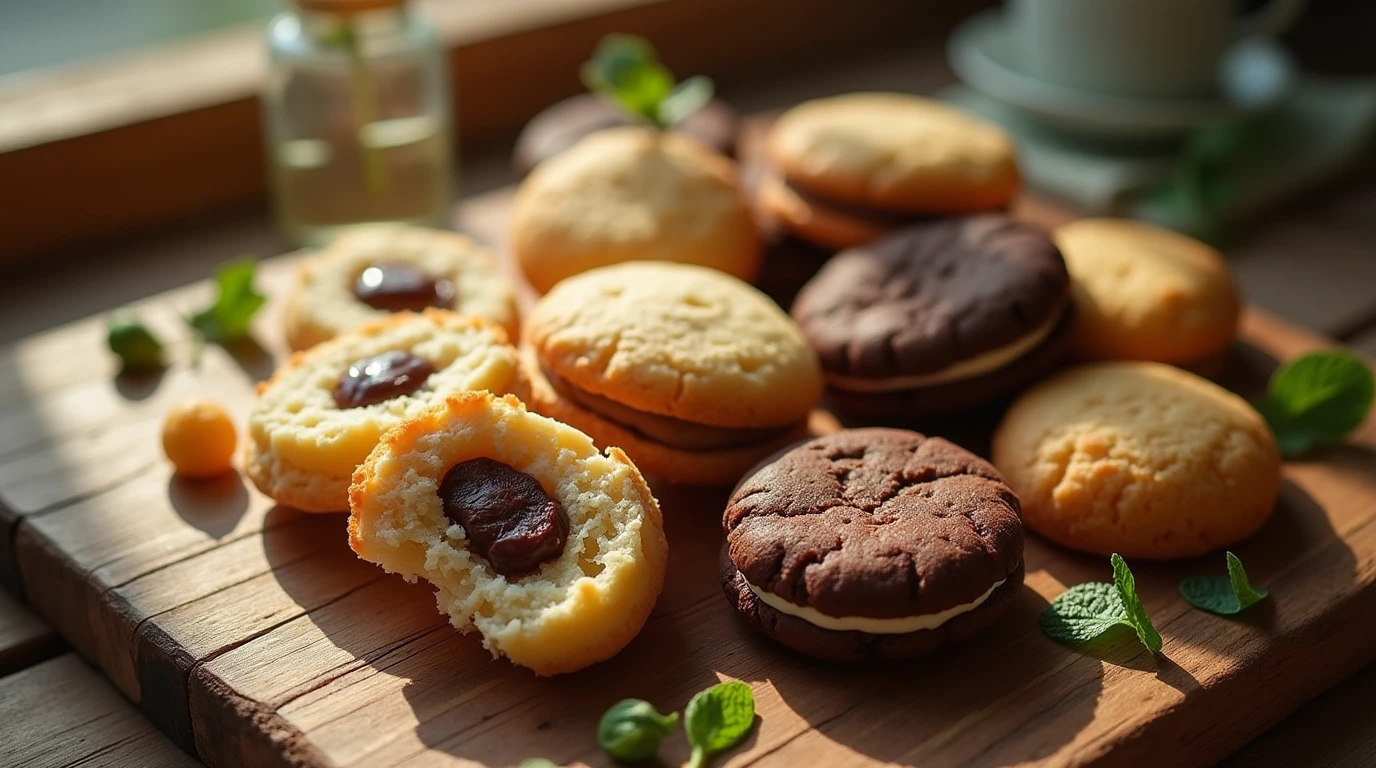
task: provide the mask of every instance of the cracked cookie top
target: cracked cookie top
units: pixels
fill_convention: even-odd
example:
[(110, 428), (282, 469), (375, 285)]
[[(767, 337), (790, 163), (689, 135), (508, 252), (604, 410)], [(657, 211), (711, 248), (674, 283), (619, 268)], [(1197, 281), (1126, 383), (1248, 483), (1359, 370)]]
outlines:
[(915, 223), (871, 243), (838, 253), (800, 292), (791, 311), (828, 372), (870, 379), (933, 373), (969, 359), (1004, 348), (1050, 329), (1069, 301), (1070, 283), (1065, 264), (1049, 233), (1000, 213)]
[(1062, 372), (1023, 394), (1011, 407), (993, 436), (992, 458), (1021, 498), (1028, 528), (1069, 548), (1106, 555), (1113, 552), (1129, 557), (1167, 559), (1197, 556), (1238, 541), (1254, 533), (1272, 514), (1281, 481), (1281, 460), (1272, 434), (1262, 416), (1242, 398), (1205, 379), (1165, 364), (1140, 362), (1086, 364)]
[(731, 561), (752, 586), (828, 615), (894, 618), (934, 613), (972, 602), (1014, 572), (1022, 562), (1023, 536), (1018, 499), (991, 464), (945, 440), (903, 430), (872, 428), (845, 431), (807, 441), (762, 463), (739, 483), (729, 499), (723, 520)]
[(526, 323), (525, 338), (546, 370), (578, 389), (640, 411), (721, 427), (773, 427), (793, 424), (805, 418), (820, 397), (823, 384), (815, 355), (791, 320), (766, 296), (742, 281), (710, 268), (665, 262), (632, 262), (588, 271), (561, 282), (535, 306)]

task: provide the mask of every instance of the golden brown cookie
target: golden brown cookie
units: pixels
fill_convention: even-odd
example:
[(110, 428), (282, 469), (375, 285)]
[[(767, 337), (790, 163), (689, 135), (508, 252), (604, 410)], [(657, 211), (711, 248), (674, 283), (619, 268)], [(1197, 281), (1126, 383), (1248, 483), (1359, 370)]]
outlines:
[(788, 110), (772, 127), (768, 141), (768, 156), (790, 185), (847, 204), (909, 214), (960, 214), (1004, 208), (1018, 190), (1020, 182), (1014, 146), (1009, 136), (997, 127), (938, 102), (911, 95), (892, 93), (856, 93), (810, 101)]
[(543, 675), (571, 672), (615, 655), (639, 633), (662, 587), (667, 561), (667, 546), (658, 505), (635, 465), (616, 447), (600, 453), (587, 436), (566, 425), (528, 412), (517, 398), (472, 391), (448, 397), (387, 433), (355, 475), (350, 490), (349, 542), (358, 555), (412, 581), (419, 576), (435, 585), (438, 607), (461, 632), (478, 631), (489, 651)]
[(749, 281), (759, 269), (761, 247), (756, 229), (742, 196), (732, 162), (691, 139), (672, 133), (659, 133), (647, 128), (631, 127), (598, 131), (536, 168), (522, 184), (513, 203), (510, 230), (511, 249), (532, 287), (543, 293), (565, 278), (596, 267), (636, 260), (670, 261), (710, 267)]
[(602, 444), (620, 444), (647, 473), (676, 481), (709, 484), (734, 482), (746, 468), (803, 432), (808, 414), (820, 398), (822, 383), (816, 357), (790, 319), (764, 295), (742, 282), (712, 269), (664, 262), (635, 262), (594, 270), (562, 282), (535, 306), (526, 325), (524, 367), (530, 391), (522, 393), (534, 409), (578, 426)]
[(365, 225), (345, 232), (320, 253), (307, 259), (302, 265), (299, 285), (289, 300), (286, 315), (286, 336), (291, 349), (304, 350), (343, 332), (399, 311), (420, 311), (429, 306), (484, 317), (503, 327), (511, 338), (516, 338), (518, 322), (514, 290), (490, 252), (467, 237), (446, 231), (400, 225)]
[(467, 390), (509, 391), (517, 372), (516, 352), (502, 329), (483, 319), (432, 309), (421, 314), (399, 313), (350, 331), (296, 355), (259, 388), (258, 397), (248, 419), (247, 473), (260, 490), (278, 502), (313, 513), (346, 510), (350, 479), (356, 467), (367, 457), (383, 433), (450, 395)]
[(1028, 528), (1070, 548), (1103, 555), (1116, 552), (1130, 558), (1169, 559), (1197, 556), (1252, 535), (1271, 515), (1279, 488), (1281, 460), (1271, 433), (1261, 416), (1241, 398), (1196, 375), (1157, 362), (1094, 363), (1065, 371), (1024, 394), (1009, 411), (993, 437), (993, 461), (1021, 501), (1023, 519)]
[(1083, 360), (1149, 360), (1189, 366), (1222, 355), (1235, 339), (1241, 302), (1239, 292), (1228, 265), (1216, 250), (1197, 240), (1153, 226), (1127, 220), (1085, 219), (1059, 227), (1053, 234), (1072, 277), (1072, 293), (1077, 310), (1072, 337), (1072, 354)]

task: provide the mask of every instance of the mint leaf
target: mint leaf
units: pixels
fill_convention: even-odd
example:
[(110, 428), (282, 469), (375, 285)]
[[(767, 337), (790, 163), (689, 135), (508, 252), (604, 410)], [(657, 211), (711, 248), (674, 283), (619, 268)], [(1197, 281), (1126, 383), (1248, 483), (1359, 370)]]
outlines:
[(222, 264), (216, 272), (217, 297), (212, 305), (192, 315), (187, 321), (200, 335), (204, 340), (221, 343), (233, 342), (248, 337), (252, 318), (267, 300), (253, 286), (257, 263), (250, 259), (239, 259)]
[(1155, 630), (1136, 592), (1134, 579), (1123, 558), (1114, 553), (1111, 558), (1114, 575), (1114, 583), (1087, 583), (1072, 587), (1055, 599), (1041, 615), (1039, 621), (1042, 631), (1053, 639), (1061, 642), (1082, 643), (1093, 639), (1119, 624), (1131, 627), (1141, 642), (1154, 654), (1159, 653), (1162, 646), (1162, 638)]
[(1289, 362), (1276, 371), (1269, 383), (1266, 399), (1258, 408), (1271, 427), (1283, 456), (1294, 458), (1319, 445), (1340, 442), (1363, 422), (1376, 396), (1376, 381), (1369, 367), (1359, 358), (1343, 351), (1329, 350), (1306, 354)]
[(1049, 607), (1042, 612), (1039, 623), (1043, 632), (1058, 642), (1082, 643), (1092, 640), (1117, 625), (1126, 622), (1126, 612), (1114, 584), (1096, 582), (1075, 585), (1055, 599)]
[(516, 768), (559, 768), (556, 764), (549, 760), (544, 758), (525, 758)]
[(126, 372), (147, 371), (162, 367), (164, 363), (164, 348), (160, 340), (146, 327), (131, 309), (121, 309), (114, 312), (108, 317), (107, 338), (107, 346), (121, 360), (122, 370)]
[(1137, 594), (1135, 587), (1135, 580), (1124, 559), (1116, 553), (1110, 557), (1114, 573), (1114, 583), (1126, 613), (1126, 622), (1132, 627), (1143, 644), (1154, 654), (1160, 653), (1162, 646), (1162, 638), (1155, 629)]
[(749, 685), (739, 681), (728, 681), (711, 687), (695, 695), (689, 702), (685, 711), (685, 728), (692, 751), (687, 768), (702, 768), (710, 755), (730, 749), (743, 740), (753, 726), (755, 713), (753, 695)]
[(642, 37), (624, 34), (608, 34), (600, 41), (591, 58), (581, 68), (581, 80), (590, 91), (610, 98), (626, 113), (662, 129), (675, 125), (700, 108), (712, 97), (714, 83), (707, 77), (694, 77), (676, 85), (673, 74), (661, 63), (653, 46)]
[(597, 734), (598, 744), (612, 757), (620, 761), (635, 762), (646, 760), (655, 755), (663, 738), (673, 731), (679, 720), (678, 714), (661, 715), (649, 702), (637, 699), (626, 699), (616, 703), (605, 712), (599, 723)]
[(1203, 610), (1222, 615), (1235, 615), (1269, 596), (1266, 589), (1251, 586), (1240, 559), (1231, 552), (1226, 552), (1228, 576), (1205, 575), (1189, 577), (1181, 581), (1179, 588), (1181, 595), (1192, 605)]
[(706, 76), (694, 76), (677, 84), (658, 106), (658, 117), (661, 125), (670, 126), (676, 125), (711, 101), (714, 91), (714, 82)]

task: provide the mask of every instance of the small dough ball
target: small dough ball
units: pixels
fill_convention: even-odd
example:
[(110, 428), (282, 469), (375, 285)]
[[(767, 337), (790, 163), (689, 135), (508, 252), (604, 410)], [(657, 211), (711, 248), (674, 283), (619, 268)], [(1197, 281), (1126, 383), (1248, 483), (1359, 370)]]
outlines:
[(237, 438), (236, 428), (228, 412), (218, 403), (206, 400), (189, 400), (174, 405), (165, 417), (162, 433), (162, 442), (165, 454), (174, 466), (177, 474), (188, 477), (201, 478), (217, 476), (231, 470)]

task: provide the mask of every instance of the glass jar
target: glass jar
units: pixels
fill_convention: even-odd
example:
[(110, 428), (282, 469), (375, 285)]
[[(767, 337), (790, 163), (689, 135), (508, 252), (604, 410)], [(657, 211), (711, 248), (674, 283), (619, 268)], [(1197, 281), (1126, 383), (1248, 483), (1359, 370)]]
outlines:
[(444, 226), (452, 198), (452, 132), (446, 50), (434, 30), (402, 0), (296, 0), (268, 25), (269, 72), (262, 99), (265, 140), (275, 212), (284, 234), (297, 245), (321, 245), (349, 225), (371, 222), (400, 222)]

